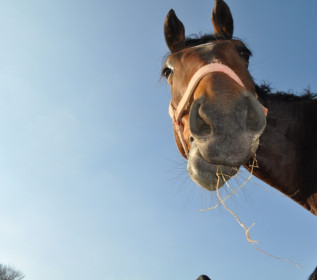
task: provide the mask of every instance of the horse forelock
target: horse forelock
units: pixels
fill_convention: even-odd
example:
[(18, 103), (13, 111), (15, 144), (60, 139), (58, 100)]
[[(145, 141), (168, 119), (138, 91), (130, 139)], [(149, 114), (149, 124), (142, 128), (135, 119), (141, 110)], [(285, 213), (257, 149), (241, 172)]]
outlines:
[(190, 47), (193, 47), (208, 43), (209, 43), (220, 40), (231, 40), (232, 38), (227, 37), (223, 35), (207, 34), (193, 34), (187, 37), (186, 36), (184, 43), (181, 45), (175, 50), (172, 52), (174, 53)]

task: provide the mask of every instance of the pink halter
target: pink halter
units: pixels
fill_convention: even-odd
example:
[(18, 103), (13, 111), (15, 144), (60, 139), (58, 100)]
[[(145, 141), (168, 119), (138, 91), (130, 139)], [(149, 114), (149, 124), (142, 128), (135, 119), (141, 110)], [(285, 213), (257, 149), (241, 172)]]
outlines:
[[(183, 96), (176, 109), (175, 109), (170, 102), (169, 109), (169, 114), (172, 119), (174, 127), (178, 135), (186, 156), (188, 159), (189, 152), (185, 140), (183, 136), (183, 126), (181, 125), (181, 121), (182, 115), (184, 111), (189, 104), (189, 101), (193, 93), (201, 79), (206, 75), (210, 73), (216, 72), (220, 72), (225, 74), (232, 79), (242, 87), (245, 88), (245, 86), (241, 80), (238, 76), (232, 69), (225, 65), (220, 63), (212, 63), (204, 66), (197, 70), (197, 72), (193, 75)], [(264, 112), (266, 116), (267, 113), (267, 109), (262, 106)]]

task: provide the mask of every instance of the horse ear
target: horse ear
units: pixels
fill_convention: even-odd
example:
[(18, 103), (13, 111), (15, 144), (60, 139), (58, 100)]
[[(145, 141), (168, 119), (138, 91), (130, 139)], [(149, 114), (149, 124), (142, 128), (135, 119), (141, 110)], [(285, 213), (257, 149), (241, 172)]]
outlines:
[(217, 35), (222, 35), (227, 37), (231, 39), (233, 34), (233, 20), (232, 15), (229, 8), (226, 3), (222, 0), (215, 0), (215, 5), (212, 14), (212, 21), (214, 28), (214, 34)]
[(164, 27), (165, 40), (167, 45), (171, 52), (175, 51), (176, 50), (181, 47), (185, 40), (185, 30), (184, 26), (180, 20), (177, 17), (173, 9), (171, 9), (165, 18)]

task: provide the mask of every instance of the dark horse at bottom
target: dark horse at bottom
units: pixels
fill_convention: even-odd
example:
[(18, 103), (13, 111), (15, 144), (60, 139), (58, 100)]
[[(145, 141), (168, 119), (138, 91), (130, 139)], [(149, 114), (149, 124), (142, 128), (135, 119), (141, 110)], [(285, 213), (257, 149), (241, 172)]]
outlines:
[[(313, 273), (312, 273), (308, 279), (309, 280), (317, 280), (317, 266), (315, 270)], [(211, 280), (210, 278), (205, 275), (201, 275), (198, 279), (197, 277), (197, 280)]]

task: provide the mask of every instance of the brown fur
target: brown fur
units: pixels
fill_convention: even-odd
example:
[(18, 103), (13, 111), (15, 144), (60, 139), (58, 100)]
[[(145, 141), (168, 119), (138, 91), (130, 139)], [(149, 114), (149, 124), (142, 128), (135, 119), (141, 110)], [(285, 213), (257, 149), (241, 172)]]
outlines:
[[(188, 171), (193, 180), (202, 186), (210, 190), (215, 190), (214, 174), (219, 164), (228, 170), (228, 174), (233, 174), (232, 169), (245, 165), (248, 169), (248, 161), (256, 152), (259, 168), (253, 172), (259, 178), (285, 194), (308, 210), (317, 215), (317, 138), (317, 101), (313, 99), (278, 98), (274, 95), (268, 94), (256, 86), (248, 70), (248, 60), (250, 52), (241, 40), (232, 39), (233, 27), (233, 22), (230, 10), (223, 0), (216, 0), (212, 16), (215, 35), (199, 38), (185, 39), (185, 28), (172, 9), (167, 16), (164, 24), (165, 40), (171, 52), (163, 68), (163, 74), (167, 77), (172, 93), (172, 106), (176, 108), (188, 86), (189, 81), (197, 70), (207, 64), (215, 62), (224, 64), (231, 68), (240, 78), (244, 84), (245, 89), (223, 73), (216, 72), (208, 74), (201, 80), (196, 88), (187, 108), (182, 115), (183, 136), (187, 146), (190, 151), (188, 159)], [(186, 157), (178, 135), (175, 132), (175, 140), (181, 154)], [(268, 107), (268, 114), (266, 118), (260, 107)], [(263, 126), (267, 123), (263, 132)]]

